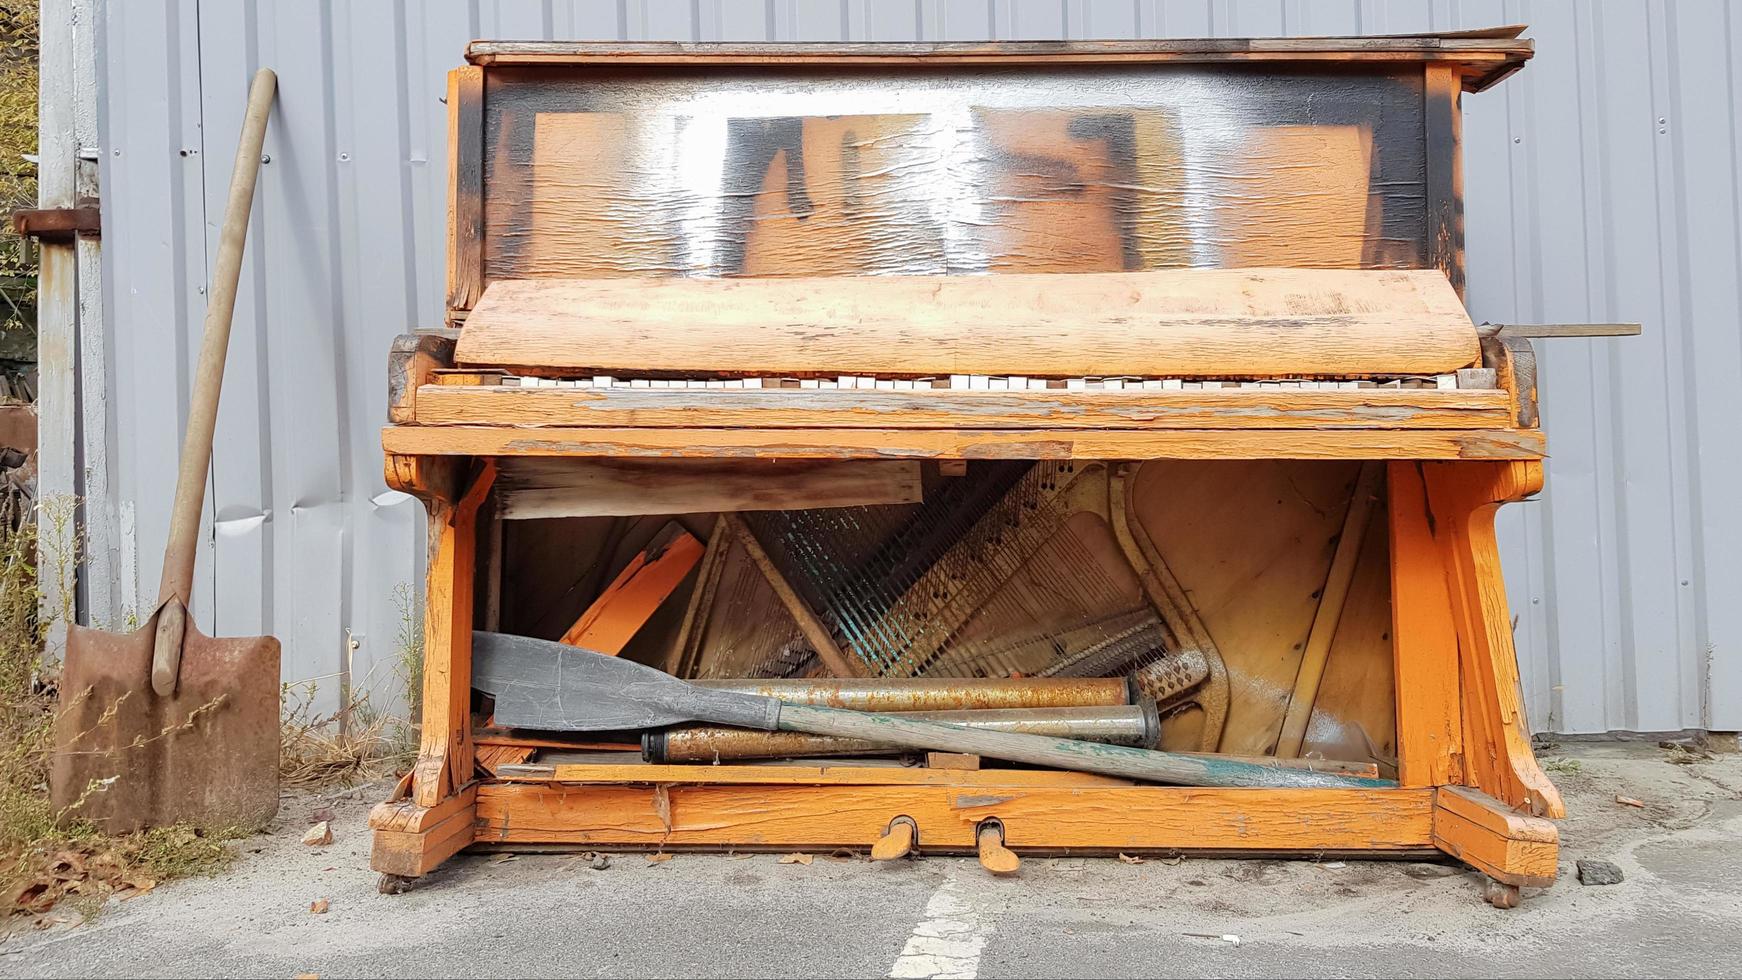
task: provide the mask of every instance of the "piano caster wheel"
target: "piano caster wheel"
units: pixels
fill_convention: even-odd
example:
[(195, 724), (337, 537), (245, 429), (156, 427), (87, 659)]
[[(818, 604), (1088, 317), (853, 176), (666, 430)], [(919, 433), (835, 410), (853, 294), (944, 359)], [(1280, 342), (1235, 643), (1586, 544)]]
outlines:
[(910, 816), (896, 816), (891, 822), (883, 835), (872, 847), (870, 856), (872, 861), (888, 861), (913, 856), (917, 839), (917, 825)]
[(410, 890), (418, 879), (411, 877), (385, 873), (379, 876), (377, 887), (378, 893), (385, 895), (400, 895)]
[(1487, 903), (1498, 909), (1513, 909), (1521, 903), (1521, 890), (1519, 886), (1506, 884), (1493, 879), (1489, 879), (1485, 882), (1483, 897)]
[(1019, 856), (1004, 845), (1004, 828), (999, 820), (991, 819), (980, 823), (977, 832), (977, 849), (979, 861), (988, 872), (1000, 876), (1016, 875), (1019, 871), (1021, 862)]

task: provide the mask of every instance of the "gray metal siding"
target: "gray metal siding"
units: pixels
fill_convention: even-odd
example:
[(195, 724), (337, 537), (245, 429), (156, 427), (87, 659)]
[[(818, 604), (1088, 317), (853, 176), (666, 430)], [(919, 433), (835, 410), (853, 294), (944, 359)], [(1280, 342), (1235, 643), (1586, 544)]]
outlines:
[(1527, 698), (1535, 727), (1562, 732), (1742, 727), (1742, 438), (1742, 296), (1742, 148), (1737, 126), (1742, 22), (1722, 0), (1641, 3), (1270, 0), (601, 0), (377, 0), (239, 3), (234, 0), (107, 0), (101, 26), (105, 285), (113, 365), (111, 466), (120, 512), (122, 584), (109, 619), (150, 602), (211, 251), (249, 71), (264, 63), (281, 74), (226, 382), (196, 609), (204, 627), (232, 634), (275, 632), (285, 640), (286, 679), (317, 679), (329, 693), (348, 661), (355, 678), (388, 677), (404, 612), (399, 593), (421, 584), (421, 507), (381, 483), (378, 429), (385, 417), (384, 352), (395, 333), (440, 321), (445, 211), (445, 77), (471, 38), (875, 40), (1389, 33), (1529, 22), (1539, 55), (1520, 75), (1465, 103), (1469, 302), (1478, 321), (1644, 321), (1643, 338), (1541, 342), (1544, 413), (1552, 454), (1544, 498), (1503, 509), (1500, 520)]

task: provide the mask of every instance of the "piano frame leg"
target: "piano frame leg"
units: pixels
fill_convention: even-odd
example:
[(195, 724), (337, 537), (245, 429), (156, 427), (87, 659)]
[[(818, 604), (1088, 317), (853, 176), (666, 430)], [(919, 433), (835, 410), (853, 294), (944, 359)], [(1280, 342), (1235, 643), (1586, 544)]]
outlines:
[(421, 876), (473, 842), (477, 786), (474, 776), (470, 683), (478, 513), (495, 481), (494, 461), (473, 465), (468, 458), (388, 457), (388, 485), (421, 498), (428, 509), (429, 554), (424, 627), (424, 667), (420, 745), (415, 765), (390, 799), (373, 809), (369, 822), (373, 835), (370, 866), (384, 874), (408, 878)]

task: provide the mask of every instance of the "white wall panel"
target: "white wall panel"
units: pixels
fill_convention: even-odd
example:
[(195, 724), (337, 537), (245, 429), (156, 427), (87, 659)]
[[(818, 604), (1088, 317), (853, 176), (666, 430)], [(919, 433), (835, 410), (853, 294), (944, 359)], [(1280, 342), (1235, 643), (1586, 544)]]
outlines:
[(445, 199), (445, 76), (472, 37), (716, 40), (876, 40), (1382, 33), (1529, 23), (1539, 55), (1519, 76), (1465, 102), (1469, 302), (1478, 321), (1644, 321), (1643, 338), (1541, 342), (1543, 409), (1552, 455), (1543, 499), (1506, 508), (1500, 517), (1527, 699), (1536, 728), (1567, 732), (1742, 727), (1742, 435), (1742, 225), (1738, 130), (1742, 17), (1720, 0), (1640, 3), (1352, 0), (331, 0), (107, 0), (103, 18), (105, 269), (117, 434), (109, 455), (120, 505), (137, 513), (137, 602), (152, 598), (204, 286), (249, 72), (270, 64), (282, 78), (250, 240), (220, 421), (196, 609), (202, 625), (230, 633), (275, 632), (285, 640), (288, 679), (386, 678), (403, 613), (395, 591), (421, 581), (421, 508), (381, 484), (377, 431), (384, 417), (384, 355), (392, 335), (440, 317)]

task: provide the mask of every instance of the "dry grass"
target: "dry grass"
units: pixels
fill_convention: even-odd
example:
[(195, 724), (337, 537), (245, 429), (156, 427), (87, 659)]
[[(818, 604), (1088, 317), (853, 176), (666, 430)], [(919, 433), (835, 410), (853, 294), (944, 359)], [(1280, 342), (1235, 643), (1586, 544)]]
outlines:
[[(144, 893), (168, 879), (213, 871), (226, 865), (233, 857), (228, 834), (205, 834), (181, 825), (118, 836), (102, 835), (86, 822), (64, 819), (49, 800), (48, 775), (57, 712), (55, 692), (42, 663), (44, 627), (40, 617), (35, 525), (16, 497), (0, 501), (0, 932), (22, 923), (49, 924), (52, 911), (64, 900), (80, 918), (90, 918), (109, 896)], [(46, 506), (39, 511), (47, 521), (69, 520), (71, 507)]]

